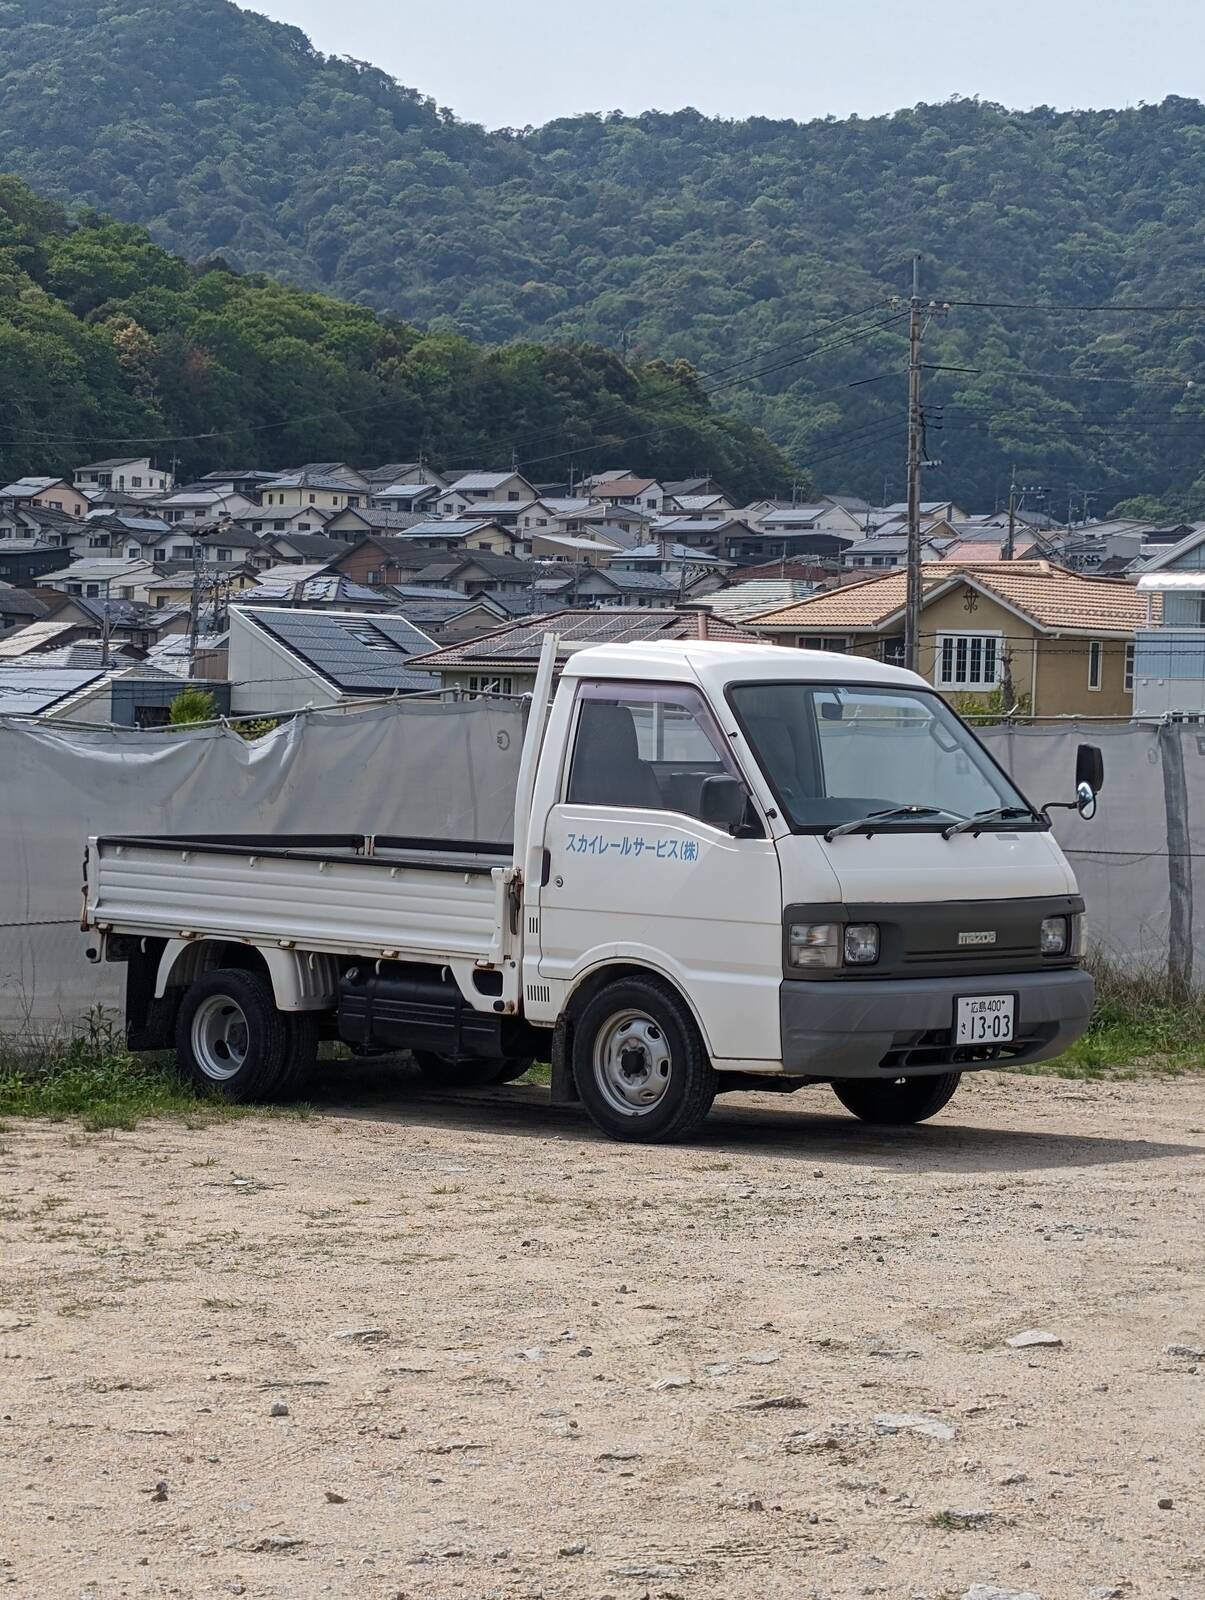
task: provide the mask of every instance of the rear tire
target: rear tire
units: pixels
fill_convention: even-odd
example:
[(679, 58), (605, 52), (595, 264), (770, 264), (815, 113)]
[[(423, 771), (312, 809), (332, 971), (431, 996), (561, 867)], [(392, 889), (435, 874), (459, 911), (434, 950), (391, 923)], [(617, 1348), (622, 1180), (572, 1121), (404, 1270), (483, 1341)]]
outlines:
[(277, 1010), (272, 990), (266, 979), (254, 972), (238, 969), (217, 969), (203, 975), (188, 988), (180, 1006), (176, 1027), (176, 1052), (179, 1069), (198, 1086), (232, 1101), (273, 1100), (287, 1093), (294, 1075), (294, 1063), (305, 1050), (309, 1033), (295, 1028), (293, 1020)]
[(846, 1079), (833, 1081), (832, 1087), (837, 1097), (846, 1108), (862, 1121), (883, 1126), (898, 1126), (914, 1124), (926, 1120), (941, 1111), (953, 1096), (961, 1080), (961, 1073), (954, 1072), (939, 1075), (891, 1080)]
[(719, 1083), (690, 1010), (672, 988), (656, 978), (632, 977), (611, 982), (588, 1002), (573, 1026), (572, 1065), (576, 1089), (592, 1120), (609, 1137), (622, 1141), (661, 1142), (688, 1139), (697, 1133), (711, 1108)]
[(514, 1057), (471, 1059), (461, 1061), (430, 1051), (411, 1051), (424, 1081), (432, 1086), (468, 1088), (503, 1084), (523, 1076), (533, 1064), (532, 1057)]

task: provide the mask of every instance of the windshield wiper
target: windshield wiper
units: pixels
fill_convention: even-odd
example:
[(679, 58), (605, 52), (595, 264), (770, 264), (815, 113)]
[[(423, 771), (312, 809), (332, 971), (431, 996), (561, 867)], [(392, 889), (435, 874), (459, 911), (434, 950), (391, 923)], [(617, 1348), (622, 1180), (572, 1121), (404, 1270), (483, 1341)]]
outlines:
[(1029, 807), (1003, 806), (979, 813), (950, 825), (943, 830), (943, 837), (948, 840), (956, 834), (987, 828), (994, 822), (1019, 817), (1035, 817)]
[(824, 835), (825, 840), (830, 842), (836, 837), (853, 833), (866, 828), (871, 828), (875, 823), (902, 817), (914, 817), (939, 814), (942, 808), (925, 805), (905, 805), (882, 810), (832, 828), (826, 831)]

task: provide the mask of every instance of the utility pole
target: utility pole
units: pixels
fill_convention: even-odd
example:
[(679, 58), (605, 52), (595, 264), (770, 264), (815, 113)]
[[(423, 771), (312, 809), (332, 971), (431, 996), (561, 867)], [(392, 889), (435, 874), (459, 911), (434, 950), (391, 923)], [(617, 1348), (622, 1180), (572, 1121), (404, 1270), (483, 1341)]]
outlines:
[(1010, 475), (1007, 534), (1002, 559), (1010, 562), (1014, 559), (1015, 543), (1016, 491), (1015, 466)]
[(111, 580), (106, 579), (103, 586), (104, 590), (101, 639), (101, 667), (107, 669), (110, 665), (110, 643), (111, 629), (110, 606), (110, 588)]
[(190, 606), (189, 635), (189, 677), (194, 676), (194, 666), (197, 649), (199, 625), (200, 552), (200, 546), (194, 541), (192, 548), (192, 559), (193, 567)]
[(913, 258), (912, 291), (909, 302), (909, 343), (907, 445), (907, 574), (905, 620), (904, 665), (912, 671), (919, 671), (919, 645), (921, 602), (921, 578), (920, 511), (922, 423), (921, 396), (922, 305), (920, 295), (920, 257), (918, 253)]

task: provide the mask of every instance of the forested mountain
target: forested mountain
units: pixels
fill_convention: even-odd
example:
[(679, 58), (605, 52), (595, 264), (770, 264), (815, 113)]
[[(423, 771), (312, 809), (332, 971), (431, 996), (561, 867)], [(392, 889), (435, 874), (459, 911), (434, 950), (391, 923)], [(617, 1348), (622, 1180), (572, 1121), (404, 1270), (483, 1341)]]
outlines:
[[(1205, 510), (1202, 445), (1205, 434), (1205, 321), (1200, 314), (1071, 312), (1075, 305), (1205, 303), (1205, 106), (1183, 98), (1125, 111), (1015, 113), (967, 99), (846, 122), (714, 121), (694, 112), (560, 119), (542, 128), (486, 133), (367, 65), (318, 56), (300, 31), (210, 0), (11, 0), (0, 5), (0, 163), (54, 194), (148, 224), (156, 238), (193, 260), (212, 257), (490, 343), (524, 337), (585, 339), (693, 364), (828, 486), (901, 492), (902, 348), (898, 322), (808, 359), (825, 321), (907, 290), (911, 253), (925, 254), (925, 287), (942, 301), (1038, 302), (1059, 312), (956, 305), (931, 328), (927, 360), (969, 371), (932, 373), (929, 450), (943, 459), (925, 491), (991, 500), (1015, 464), (1022, 479), (1095, 491), (1097, 509), (1132, 493), (1162, 493)], [(596, 96), (596, 81), (583, 76), (582, 100)]]
[(615, 353), (591, 345), (517, 342), (489, 351), (449, 332), (424, 333), (399, 320), (212, 262), (191, 265), (163, 251), (140, 227), (94, 214), (74, 220), (12, 177), (0, 181), (0, 484), (29, 472), (64, 472), (84, 460), (147, 447), (165, 464), (174, 455), (185, 477), (207, 468), (343, 459), (365, 464), (426, 456), (436, 467), (509, 464), (513, 454), (540, 480), (564, 479), (569, 467), (595, 458), (574, 448), (587, 443), (620, 464), (670, 477), (691, 475), (702, 461), (741, 495), (781, 491), (796, 475), (781, 451), (749, 423), (713, 412), (690, 367), (655, 361), (625, 364)]

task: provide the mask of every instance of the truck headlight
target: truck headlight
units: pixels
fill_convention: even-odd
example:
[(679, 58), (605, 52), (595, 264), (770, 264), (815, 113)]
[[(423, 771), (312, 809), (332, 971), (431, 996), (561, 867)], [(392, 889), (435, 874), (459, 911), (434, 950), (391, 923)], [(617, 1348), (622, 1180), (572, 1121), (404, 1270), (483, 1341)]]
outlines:
[(1057, 956), (1067, 954), (1070, 948), (1070, 930), (1068, 917), (1064, 915), (1043, 918), (1040, 930), (1040, 949), (1043, 956)]
[(879, 953), (879, 926), (874, 924), (850, 924), (845, 927), (843, 942), (843, 954), (845, 963), (849, 965), (869, 965), (877, 961)]
[(840, 965), (840, 926), (835, 923), (794, 923), (788, 927), (788, 959), (792, 966), (802, 968), (831, 968)]

